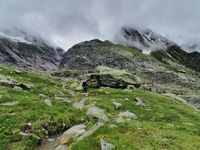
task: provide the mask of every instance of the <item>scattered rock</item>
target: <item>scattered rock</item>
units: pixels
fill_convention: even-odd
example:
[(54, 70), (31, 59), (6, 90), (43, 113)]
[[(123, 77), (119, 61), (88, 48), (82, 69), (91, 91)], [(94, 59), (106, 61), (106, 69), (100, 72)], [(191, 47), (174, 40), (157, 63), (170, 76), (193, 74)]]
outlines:
[(129, 101), (129, 98), (125, 98), (126, 101)]
[(21, 74), (23, 72), (20, 70), (16, 69), (12, 71), (12, 73), (17, 74)]
[(87, 131), (78, 138), (77, 141), (81, 141), (85, 138), (91, 135), (92, 134), (102, 126), (105, 124), (101, 122), (97, 122), (91, 129)]
[(54, 99), (59, 101), (62, 102), (71, 103), (71, 101), (65, 98), (61, 97), (54, 97)]
[(40, 97), (44, 98), (48, 98), (48, 96), (44, 94), (39, 94)]
[(137, 88), (133, 85), (129, 85), (128, 84), (127, 89), (132, 90), (136, 89)]
[(69, 90), (67, 91), (65, 92), (67, 92), (67, 96), (70, 97), (76, 96), (75, 95), (75, 93), (73, 91)]
[(111, 150), (115, 149), (115, 146), (109, 143), (106, 143), (102, 138), (100, 142), (101, 146), (101, 150)]
[(82, 83), (81, 81), (80, 85), (75, 89), (79, 91), (83, 90)]
[(129, 93), (133, 91), (129, 89), (124, 89), (124, 92), (129, 92)]
[(48, 99), (45, 99), (44, 101), (46, 105), (51, 106), (52, 106), (52, 102)]
[(116, 102), (112, 102), (112, 103), (115, 107), (117, 109), (121, 107), (123, 105), (120, 103)]
[(80, 101), (81, 102), (75, 103), (73, 105), (73, 107), (77, 109), (81, 109), (82, 110), (84, 106), (84, 104), (86, 100), (85, 98)]
[(63, 133), (60, 139), (60, 144), (63, 145), (72, 143), (74, 140), (84, 133), (86, 128), (85, 124), (79, 124), (81, 125), (77, 125), (73, 127), (72, 127)]
[(76, 82), (75, 82), (73, 83), (72, 83), (70, 87), (72, 88), (76, 88), (80, 85)]
[(10, 102), (0, 103), (1, 106), (13, 106), (18, 104), (20, 102), (16, 101), (14, 101)]
[(94, 105), (90, 105), (92, 106), (89, 106), (87, 113), (87, 118), (88, 116), (89, 120), (97, 120), (103, 122), (107, 122), (108, 121), (108, 117), (105, 115), (104, 110), (103, 110), (99, 108)]
[(142, 99), (139, 97), (135, 97), (135, 101), (137, 106), (144, 106)]
[(130, 121), (132, 119), (137, 119), (137, 117), (134, 113), (127, 111), (125, 112), (120, 112), (117, 117), (116, 119), (116, 123), (122, 123), (128, 121)]
[(124, 120), (123, 117), (117, 117), (116, 119), (116, 123), (121, 123), (125, 122), (125, 118)]

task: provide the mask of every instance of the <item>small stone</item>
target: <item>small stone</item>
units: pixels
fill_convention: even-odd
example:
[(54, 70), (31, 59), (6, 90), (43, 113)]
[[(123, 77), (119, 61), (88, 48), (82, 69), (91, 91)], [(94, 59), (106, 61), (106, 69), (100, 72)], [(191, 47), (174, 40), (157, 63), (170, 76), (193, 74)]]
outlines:
[(124, 112), (119, 113), (118, 117), (119, 115), (119, 117), (128, 118), (135, 118), (136, 120), (137, 116), (133, 113), (128, 111)]
[(103, 110), (99, 108), (94, 105), (91, 105), (88, 109), (87, 114), (87, 118), (88, 116), (89, 120), (97, 120), (103, 122), (107, 122), (108, 121), (108, 117), (104, 114), (104, 110)]
[(142, 105), (144, 106), (142, 99), (139, 97), (135, 97), (135, 101), (137, 106)]
[(116, 123), (122, 123), (126, 121), (122, 118), (124, 117), (120, 117), (116, 118)]
[(18, 104), (20, 102), (16, 101), (12, 101), (14, 102), (10, 102), (0, 103), (1, 106), (13, 106)]
[(116, 102), (112, 102), (112, 103), (115, 107), (117, 109), (121, 107), (123, 105), (120, 103)]
[(86, 100), (87, 99), (82, 99), (80, 102), (76, 103), (73, 104), (73, 107), (77, 109), (81, 109), (82, 110), (84, 106), (84, 104)]
[(106, 143), (102, 138), (100, 142), (101, 146), (101, 150), (111, 150), (115, 149), (115, 146), (113, 145), (114, 144)]
[(75, 83), (72, 83), (70, 87), (73, 88), (77, 88), (79, 86), (77, 82), (73, 82)]
[(48, 96), (44, 94), (39, 94), (39, 96), (43, 98), (47, 98)]
[(48, 99), (45, 99), (44, 101), (46, 105), (51, 106), (52, 106), (52, 102)]
[(132, 90), (136, 89), (134, 85), (129, 85), (128, 84), (127, 89)]
[(76, 96), (75, 95), (75, 93), (73, 91), (69, 90), (67, 92), (67, 96), (70, 97)]
[(75, 89), (79, 91), (83, 90), (82, 83)]
[(124, 92), (129, 92), (129, 93), (133, 91), (129, 89), (124, 89)]
[(59, 101), (62, 102), (71, 103), (71, 101), (65, 98), (61, 97), (54, 97), (54, 99)]

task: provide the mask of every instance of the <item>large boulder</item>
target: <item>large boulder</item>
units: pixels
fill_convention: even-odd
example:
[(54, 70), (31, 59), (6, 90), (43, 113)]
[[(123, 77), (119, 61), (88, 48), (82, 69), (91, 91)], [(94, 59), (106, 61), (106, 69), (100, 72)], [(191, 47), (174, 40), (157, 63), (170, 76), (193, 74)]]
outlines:
[(87, 85), (90, 87), (99, 87), (104, 86), (102, 87), (120, 88), (126, 88), (130, 85), (134, 85), (136, 87), (140, 87), (141, 83), (140, 79), (134, 75), (124, 70), (120, 70), (107, 67), (103, 66), (99, 66), (98, 68), (97, 66), (97, 72), (99, 73), (95, 73), (91, 74), (89, 80), (87, 80)]

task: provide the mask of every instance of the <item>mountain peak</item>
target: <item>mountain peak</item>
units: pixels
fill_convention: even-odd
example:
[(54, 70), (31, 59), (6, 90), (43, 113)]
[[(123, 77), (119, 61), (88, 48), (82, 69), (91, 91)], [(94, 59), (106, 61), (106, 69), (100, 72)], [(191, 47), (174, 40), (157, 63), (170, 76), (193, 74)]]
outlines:
[(122, 27), (120, 31), (115, 37), (116, 44), (117, 43), (119, 43), (127, 46), (136, 48), (142, 50), (143, 53), (148, 54), (152, 51), (160, 49), (166, 49), (172, 45), (175, 45), (175, 43), (169, 40), (165, 37), (156, 33), (150, 29), (146, 29), (131, 27)]

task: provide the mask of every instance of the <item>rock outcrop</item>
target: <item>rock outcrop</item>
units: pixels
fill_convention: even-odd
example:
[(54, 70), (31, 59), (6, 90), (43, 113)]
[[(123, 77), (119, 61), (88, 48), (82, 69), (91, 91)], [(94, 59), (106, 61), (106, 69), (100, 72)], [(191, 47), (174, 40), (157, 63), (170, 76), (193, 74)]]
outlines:
[(102, 66), (97, 67), (97, 73), (91, 74), (89, 79), (87, 81), (87, 85), (90, 87), (104, 87), (121, 88), (126, 88), (130, 85), (132, 85), (136, 87), (140, 87), (141, 83), (141, 81), (139, 81), (137, 77), (132, 74), (127, 72), (128, 71), (123, 70), (113, 69), (108, 67)]

